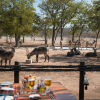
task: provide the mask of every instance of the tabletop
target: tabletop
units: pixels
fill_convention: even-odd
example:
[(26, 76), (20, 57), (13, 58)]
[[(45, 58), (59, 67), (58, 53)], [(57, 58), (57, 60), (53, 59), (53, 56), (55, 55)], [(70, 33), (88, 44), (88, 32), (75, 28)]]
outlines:
[[(41, 100), (77, 100), (75, 96), (71, 93), (71, 91), (67, 89), (59, 82), (53, 82), (51, 86), (51, 89), (52, 93), (49, 93), (49, 94), (45, 96), (41, 96)], [(27, 94), (25, 99), (25, 97), (24, 98), (24, 99), (23, 98), (22, 94), (21, 96), (20, 94), (19, 100), (21, 100), (25, 100), (26, 99), (27, 100), (28, 100)], [(55, 99), (51, 99), (49, 95), (52, 94), (53, 95)]]
[(51, 86), (51, 88), (53, 92), (53, 93), (55, 96), (56, 100), (77, 100), (75, 96), (71, 93), (71, 91), (67, 89), (59, 82), (54, 82)]
[[(38, 100), (77, 100), (75, 96), (71, 93), (71, 91), (67, 89), (59, 82), (52, 82), (52, 85), (50, 87), (51, 92), (46, 95), (41, 95), (40, 93), (40, 99)], [(29, 98), (29, 94), (20, 94), (17, 100), (31, 100)]]

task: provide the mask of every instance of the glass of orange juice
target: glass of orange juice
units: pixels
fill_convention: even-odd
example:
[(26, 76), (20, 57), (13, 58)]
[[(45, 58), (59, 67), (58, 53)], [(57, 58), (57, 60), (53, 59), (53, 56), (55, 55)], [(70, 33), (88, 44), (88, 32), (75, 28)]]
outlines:
[(28, 81), (28, 85), (31, 91), (32, 94), (32, 90), (35, 84), (35, 79), (29, 78)]
[(45, 79), (44, 81), (46, 88), (47, 93), (51, 92), (50, 91), (50, 87), (52, 82), (50, 78)]

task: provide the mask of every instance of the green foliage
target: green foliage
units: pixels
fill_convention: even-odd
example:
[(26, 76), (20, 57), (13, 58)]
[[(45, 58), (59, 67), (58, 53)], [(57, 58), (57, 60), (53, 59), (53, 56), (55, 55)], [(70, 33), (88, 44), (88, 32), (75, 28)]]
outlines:
[[(87, 4), (88, 3), (80, 2), (76, 4), (76, 14), (75, 17), (71, 20), (71, 27), (72, 27), (72, 31), (73, 29), (76, 29), (74, 30), (75, 31), (75, 33), (80, 33), (80, 36), (82, 34), (82, 31), (87, 30), (89, 28), (88, 25), (89, 25), (89, 18), (88, 18), (88, 15), (89, 15), (89, 10), (91, 8), (91, 5)], [(80, 32), (81, 32), (81, 33)]]
[(43, 0), (42, 4), (39, 6), (42, 10), (46, 17), (48, 17), (51, 23), (52, 26), (53, 24), (57, 25), (58, 21), (58, 16), (59, 12), (58, 14), (59, 9), (60, 9), (58, 5), (57, 0), (45, 0), (47, 1)]
[(33, 6), (34, 0), (2, 0), (0, 4), (1, 5), (0, 12), (1, 12), (0, 15), (0, 21), (1, 19), (3, 23), (1, 23), (2, 27), (4, 33), (11, 35), (16, 34), (23, 35), (24, 33), (28, 33), (32, 32), (33, 22), (34, 10)]
[(73, 0), (68, 1), (70, 0), (45, 0), (42, 2), (43, 3), (38, 6), (42, 9), (42, 10), (45, 15), (45, 16), (49, 18), (50, 21), (51, 19), (51, 25), (55, 24), (57, 27), (62, 25), (61, 24), (60, 22), (62, 18), (63, 23), (62, 21), (64, 27), (66, 24), (67, 23), (69, 23), (70, 19), (74, 17), (75, 13), (75, 11), (76, 7), (74, 2), (72, 2)]
[(47, 17), (49, 21), (47, 22), (49, 22), (51, 26), (50, 26), (52, 29), (52, 46), (54, 41), (55, 36), (57, 36), (58, 32), (61, 32), (61, 41), (62, 39), (63, 30), (68, 22), (69, 24), (70, 22), (70, 20), (75, 17), (77, 8), (76, 3), (72, 0), (43, 0), (42, 4), (39, 5), (39, 6), (43, 12), (43, 14)]
[(93, 2), (93, 6), (90, 11), (90, 17), (89, 15), (90, 21), (90, 28), (95, 31), (100, 31), (100, 0), (95, 1)]

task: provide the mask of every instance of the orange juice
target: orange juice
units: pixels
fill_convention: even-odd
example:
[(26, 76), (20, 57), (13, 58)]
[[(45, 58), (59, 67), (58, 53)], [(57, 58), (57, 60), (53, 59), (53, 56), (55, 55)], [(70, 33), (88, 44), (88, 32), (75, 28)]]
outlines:
[(51, 80), (49, 79), (45, 79), (45, 81), (44, 81), (46, 86), (50, 86), (51, 84)]
[(35, 79), (28, 79), (28, 85), (29, 87), (33, 87), (35, 84)]

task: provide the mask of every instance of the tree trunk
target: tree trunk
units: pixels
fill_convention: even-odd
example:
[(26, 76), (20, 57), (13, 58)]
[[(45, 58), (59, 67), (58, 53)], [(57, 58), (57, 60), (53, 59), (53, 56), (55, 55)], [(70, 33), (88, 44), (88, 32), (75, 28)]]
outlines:
[(45, 44), (47, 47), (47, 35), (46, 28), (46, 24), (45, 26), (44, 32), (45, 38)]
[(58, 27), (57, 32), (55, 32), (55, 37), (54, 40), (55, 38), (54, 44), (56, 40), (59, 32), (60, 31), (60, 27), (59, 29)]
[(6, 34), (6, 42), (8, 42), (8, 34)]
[(74, 42), (75, 30), (73, 27), (72, 32), (72, 42)]
[(18, 47), (19, 45), (20, 35), (19, 34), (15, 34), (15, 46)]
[(98, 37), (100, 32), (98, 30), (96, 37), (95, 49), (97, 47), (97, 43)]
[(52, 46), (54, 46), (54, 42), (55, 32), (55, 25), (53, 25), (53, 29), (52, 40)]
[(63, 39), (63, 28), (62, 23), (63, 25), (62, 21), (62, 17), (61, 19), (61, 42)]
[(82, 30), (84, 29), (82, 29), (79, 35), (79, 39), (78, 39), (80, 43), (81, 34), (82, 36)]
[(23, 34), (23, 44), (25, 41), (25, 36)]
[(79, 35), (78, 44), (78, 48), (79, 50), (79, 45), (81, 36), (83, 32), (83, 27), (82, 25), (81, 31)]

